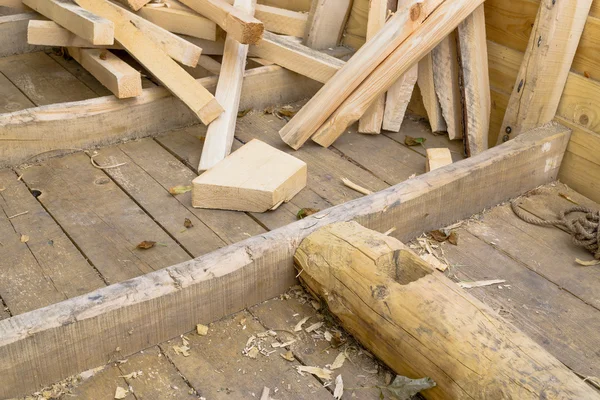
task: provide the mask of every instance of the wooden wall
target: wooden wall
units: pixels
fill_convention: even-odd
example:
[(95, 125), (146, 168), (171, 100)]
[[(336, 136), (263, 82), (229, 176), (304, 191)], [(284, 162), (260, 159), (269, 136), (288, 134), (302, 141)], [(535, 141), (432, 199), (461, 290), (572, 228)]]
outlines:
[[(573, 134), (559, 176), (562, 181), (581, 193), (600, 202), (600, 0), (594, 0), (572, 67), (572, 71), (567, 81), (557, 114), (557, 120), (573, 129)], [(506, 108), (539, 6), (539, 0), (486, 0), (485, 5), (492, 104), (489, 143), (496, 143)], [(354, 47), (363, 45), (366, 29), (366, 15), (368, 8), (368, 0), (355, 0), (343, 40), (344, 44)], [(409, 110), (420, 114), (424, 112), (419, 100), (421, 95), (416, 90)]]

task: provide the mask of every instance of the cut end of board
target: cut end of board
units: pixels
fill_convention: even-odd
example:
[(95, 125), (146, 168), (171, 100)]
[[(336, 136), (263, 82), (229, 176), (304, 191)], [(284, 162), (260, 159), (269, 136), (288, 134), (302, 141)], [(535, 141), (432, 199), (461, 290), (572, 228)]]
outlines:
[(203, 124), (208, 125), (222, 114), (224, 111), (223, 107), (219, 104), (217, 100), (213, 98), (213, 99), (204, 106), (199, 110), (198, 109), (197, 114)]
[(240, 11), (237, 10), (231, 13), (227, 16), (226, 26), (227, 34), (242, 44), (247, 44), (254, 45), (259, 43), (262, 39), (264, 30), (264, 26), (262, 22)]

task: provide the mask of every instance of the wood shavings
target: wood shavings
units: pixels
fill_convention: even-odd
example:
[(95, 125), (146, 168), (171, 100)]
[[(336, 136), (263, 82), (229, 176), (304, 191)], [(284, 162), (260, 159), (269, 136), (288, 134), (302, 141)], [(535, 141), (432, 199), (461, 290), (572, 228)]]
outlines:
[(294, 332), (298, 332), (302, 330), (302, 325), (307, 322), (310, 318), (310, 316), (304, 318), (297, 323), (294, 328)]
[(182, 345), (180, 346), (173, 346), (173, 349), (177, 355), (182, 355), (187, 358), (190, 354), (189, 342), (188, 341), (185, 337), (186, 336), (182, 336)]
[(125, 375), (121, 375), (120, 377), (127, 379), (135, 379), (138, 377), (143, 375), (143, 371), (139, 370), (140, 371), (135, 371), (129, 374)]
[(334, 399), (338, 400), (342, 399), (344, 388), (342, 376), (341, 374), (336, 377), (335, 381), (335, 385), (334, 394), (333, 392)]
[(480, 287), (495, 285), (497, 284), (506, 282), (506, 280), (498, 279), (494, 279), (496, 280), (485, 280), (469, 282), (458, 282), (457, 284), (462, 288), (466, 289)]
[(96, 152), (92, 153), (91, 155), (89, 151), (85, 151), (83, 152), (89, 156), (91, 165), (95, 168), (103, 170), (108, 169), (118, 168), (119, 167), (127, 164), (126, 162), (105, 166), (101, 166), (95, 162), (94, 158), (98, 156), (100, 154)]
[(313, 324), (306, 328), (305, 330), (308, 334), (309, 333), (318, 329), (324, 324), (323, 322), (319, 322), (314, 324)]
[(124, 399), (129, 393), (129, 391), (123, 388), (118, 386), (115, 391), (114, 398), (115, 399)]
[(197, 334), (202, 336), (206, 336), (208, 332), (208, 326), (201, 324), (197, 324), (196, 326), (196, 330)]
[(20, 242), (23, 243), (27, 243), (29, 241), (30, 237), (28, 235), (22, 234), (21, 233)]
[(9, 220), (23, 215), (28, 214), (29, 211), (25, 211), (20, 213), (19, 213), (8, 217)]
[(448, 265), (440, 261), (437, 257), (432, 254), (427, 253), (420, 256), (421, 260), (422, 259), (433, 267), (437, 269), (442, 272), (446, 271), (448, 267)]
[(329, 331), (325, 331), (324, 333), (324, 337), (326, 341), (330, 342), (332, 340), (333, 336)]
[(250, 358), (252, 359), (256, 359), (259, 353), (259, 349), (256, 347), (252, 347), (247, 353), (246, 355)]
[(359, 185), (354, 183), (348, 179), (346, 178), (342, 178), (342, 181), (344, 185), (356, 191), (365, 195), (369, 195), (373, 192)]
[(338, 354), (333, 362), (330, 367), (331, 371), (332, 370), (338, 369), (342, 367), (346, 359), (346, 356), (344, 352)]
[(318, 367), (310, 366), (296, 366), (297, 370), (301, 375), (306, 372), (325, 380), (331, 380), (331, 377), (332, 371), (328, 369)]
[(292, 362), (296, 359), (291, 351), (287, 351), (286, 353), (280, 353), (280, 356), (286, 360)]
[(591, 266), (598, 265), (600, 264), (600, 260), (589, 260), (589, 261), (578, 259), (580, 258), (576, 258), (575, 261), (578, 264), (584, 266)]
[(292, 340), (283, 343), (275, 342), (270, 345), (274, 348), (281, 348), (289, 346), (297, 341), (295, 340), (297, 339), (290, 339)]
[(578, 205), (580, 204), (571, 198), (571, 197), (564, 193), (560, 192), (559, 191), (559, 196), (576, 205)]
[(261, 395), (260, 400), (270, 400), (270, 389), (268, 387), (264, 387)]

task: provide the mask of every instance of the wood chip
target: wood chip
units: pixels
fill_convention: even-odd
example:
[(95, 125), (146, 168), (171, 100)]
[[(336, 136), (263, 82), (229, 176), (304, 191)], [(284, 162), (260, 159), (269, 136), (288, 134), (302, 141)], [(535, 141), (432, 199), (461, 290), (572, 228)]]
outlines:
[(118, 386), (116, 389), (114, 397), (114, 399), (124, 399), (129, 393), (130, 392), (123, 388)]
[(297, 216), (298, 219), (302, 219), (306, 217), (319, 212), (320, 211), (319, 209), (311, 208), (303, 208), (298, 211), (296, 216)]
[(447, 270), (448, 266), (432, 254), (427, 253), (420, 256), (421, 260), (422, 259), (433, 267), (443, 272)]
[(268, 387), (264, 387), (261, 395), (260, 400), (270, 400), (270, 389)]
[(589, 261), (578, 259), (580, 258), (576, 258), (575, 261), (578, 264), (584, 266), (591, 266), (598, 265), (600, 264), (600, 260), (589, 260)]
[(181, 346), (173, 346), (173, 349), (176, 354), (185, 356), (183, 357), (187, 357), (190, 355), (189, 350), (191, 349), (186, 345), (188, 344), (185, 344)]
[(179, 186), (172, 187), (169, 189), (169, 193), (173, 195), (176, 195), (183, 194), (192, 190), (192, 186), (191, 185), (189, 186), (177, 185)]
[(578, 205), (580, 204), (571, 198), (571, 197), (564, 193), (560, 192), (559, 195), (559, 196), (576, 205)]
[(287, 351), (286, 353), (280, 353), (280, 356), (286, 360), (292, 362), (296, 359), (291, 351)]
[(140, 376), (143, 375), (143, 371), (139, 370), (140, 371), (135, 371), (129, 374), (120, 376), (121, 377), (127, 379), (135, 379)]
[(208, 331), (208, 326), (201, 324), (197, 324), (196, 326), (196, 330), (198, 334), (198, 335), (205, 336), (207, 335)]
[(344, 354), (343, 352), (338, 354), (333, 362), (330, 367), (331, 371), (332, 370), (338, 369), (342, 367), (346, 358), (345, 352)]
[(497, 279), (495, 280), (487, 280), (468, 282), (458, 282), (458, 284), (461, 288), (465, 288), (466, 289), (480, 287), (494, 285), (506, 282), (506, 281), (501, 279)]
[(344, 387), (342, 378), (341, 374), (336, 377), (335, 382), (335, 387), (333, 395), (334, 395), (334, 399), (339, 400), (342, 398), (343, 394)]
[(259, 349), (257, 347), (253, 347), (248, 351), (247, 356), (252, 359), (256, 359), (259, 353)]
[(295, 368), (297, 368), (298, 372), (302, 374), (302, 373), (306, 372), (325, 380), (331, 380), (331, 377), (332, 371), (327, 369), (318, 367), (310, 366), (299, 366)]
[(359, 185), (354, 183), (348, 179), (346, 178), (342, 178), (342, 181), (344, 185), (356, 191), (365, 195), (369, 195), (373, 192)]
[(294, 332), (298, 332), (302, 330), (302, 325), (307, 322), (310, 318), (310, 316), (304, 318), (297, 323), (294, 328)]
[(29, 241), (30, 237), (28, 235), (22, 234), (21, 233), (20, 242), (23, 243), (27, 243)]
[(318, 329), (324, 324), (323, 322), (320, 322), (313, 324), (306, 328), (305, 331), (309, 333)]
[(189, 218), (185, 218), (184, 221), (184, 227), (188, 229), (192, 227), (193, 227), (193, 223), (192, 222)]
[(329, 331), (325, 331), (324, 333), (324, 337), (327, 342), (328, 340), (328, 342), (332, 340), (333, 336)]

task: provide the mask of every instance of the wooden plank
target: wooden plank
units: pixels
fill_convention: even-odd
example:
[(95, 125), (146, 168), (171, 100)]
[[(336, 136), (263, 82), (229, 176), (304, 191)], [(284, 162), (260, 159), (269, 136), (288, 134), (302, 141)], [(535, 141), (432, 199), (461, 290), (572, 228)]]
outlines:
[[(163, 88), (144, 89), (142, 95), (135, 98), (119, 100), (112, 96), (93, 99), (88, 101), (57, 104), (0, 115), (0, 136), (4, 144), (0, 148), (0, 162), (1, 166), (14, 165), (35, 159), (71, 152), (76, 149), (110, 145), (122, 141), (147, 136), (197, 123), (197, 119), (186, 107)], [(288, 104), (310, 96), (315, 93), (318, 86), (312, 81), (276, 66), (268, 66), (246, 71), (240, 105), (241, 109), (254, 108), (261, 109), (274, 104)], [(217, 77), (201, 78), (198, 82), (210, 90), (215, 90)]]
[(0, 113), (7, 113), (22, 110), (27, 108), (34, 107), (34, 104), (15, 86), (0, 72)]
[(319, 50), (337, 46), (341, 38), (346, 20), (351, 6), (351, 1), (347, 0), (318, 0), (312, 2), (304, 35), (304, 44), (309, 47)]
[(419, 68), (418, 64), (412, 67), (395, 82), (390, 88), (386, 94), (384, 116), (382, 126), (383, 130), (399, 132), (416, 83), (418, 78), (418, 72)]
[(439, 101), (444, 119), (446, 123), (448, 135), (451, 140), (462, 140), (464, 135), (463, 113), (459, 80), (459, 67), (456, 31), (453, 31), (440, 42), (432, 51), (434, 88)]
[[(300, 240), (320, 227), (341, 220), (355, 220), (367, 227), (382, 232), (396, 226), (394, 236), (402, 240), (413, 238), (423, 232), (446, 225), (555, 179), (568, 138), (568, 131), (556, 124), (538, 129), (479, 155), (409, 180), (381, 192), (324, 211), (277, 230), (232, 245), (194, 260), (99, 290), (92, 295), (69, 300), (42, 310), (0, 321), (0, 397), (24, 395), (47, 383), (56, 381), (79, 371), (104, 364), (118, 345), (124, 357), (190, 330), (198, 323), (206, 323), (279, 294), (295, 282), (291, 259)], [(462, 196), (463, 201), (449, 204), (443, 192)], [(130, 334), (123, 334), (133, 327), (137, 328)]]
[(228, 36), (243, 44), (256, 44), (261, 40), (264, 29), (263, 23), (248, 13), (240, 10), (223, 0), (181, 0), (182, 3), (211, 20), (227, 32)]
[[(385, 93), (376, 99), (370, 107), (360, 119), (358, 131), (361, 133), (374, 134), (380, 133), (383, 121), (385, 102)], [(369, 8), (367, 24), (367, 31), (366, 40), (368, 41), (374, 37), (383, 27), (386, 21), (388, 7), (387, 0), (371, 0), (369, 3)]]
[(151, 1), (149, 0), (116, 0), (120, 3), (127, 6), (131, 9), (135, 11), (138, 11), (148, 3)]
[[(224, 111), (208, 128), (198, 171), (209, 170), (229, 155), (233, 143), (245, 68), (249, 46), (238, 42), (233, 36), (228, 35), (225, 42), (224, 53), (215, 94), (215, 98), (223, 107)], [(241, 12), (253, 16), (257, 0), (235, 0), (234, 7)]]
[(328, 55), (324, 53), (294, 42), (284, 37), (267, 32), (265, 32), (263, 39), (258, 45), (254, 45), (249, 48), (251, 54), (273, 62), (283, 67), (315, 80), (319, 82), (324, 83), (332, 77), (345, 63), (337, 58)]
[(47, 55), (41, 52), (6, 57), (0, 59), (0, 71), (34, 103), (38, 106), (47, 105), (61, 102), (68, 98), (76, 101), (96, 98), (96, 94)]
[(141, 74), (108, 50), (94, 49), (82, 49), (75, 47), (70, 47), (68, 50), (70, 55), (118, 98), (127, 98), (141, 95), (142, 91), (142, 83)]
[(544, 0), (539, 10), (530, 40), (510, 99), (498, 139), (498, 143), (508, 140), (529, 129), (552, 120), (556, 114), (578, 43), (582, 33), (591, 4), (591, 0), (582, 0), (575, 2), (552, 2), (552, 0)]
[(346, 98), (340, 106), (319, 129), (312, 139), (320, 144), (325, 145), (341, 135), (348, 126), (360, 118), (378, 96), (383, 93), (404, 73), (437, 45), (444, 38), (452, 32), (460, 22), (482, 3), (480, 0), (466, 0), (457, 2), (445, 2), (435, 9), (422, 24), (418, 24), (410, 40), (406, 40), (401, 44), (361, 83), (355, 91)]
[(394, 51), (398, 45), (404, 41), (443, 0), (429, 0), (423, 3), (411, 3), (414, 7), (412, 15), (417, 15), (416, 20), (411, 19), (410, 7), (396, 13), (379, 33), (372, 40), (370, 46), (363, 46), (335, 75), (324, 86), (292, 119), (282, 130), (280, 134), (283, 140), (294, 149), (301, 147), (338, 107), (382, 61)]
[(489, 74), (485, 24), (484, 5), (478, 8), (458, 26), (457, 33), (460, 56), (460, 71), (462, 78), (462, 86), (464, 106), (464, 136), (467, 155), (474, 155), (488, 148), (488, 137), (491, 106)]
[(85, 10), (76, 4), (67, 0), (24, 0), (23, 3), (46, 17), (52, 20), (84, 39), (96, 45), (112, 45), (114, 42), (114, 26), (111, 21)]
[(115, 26), (115, 37), (121, 45), (159, 80), (176, 96), (191, 109), (204, 124), (209, 124), (222, 113), (223, 109), (209, 92), (193, 78), (188, 74), (159, 47), (150, 39), (143, 34), (137, 27), (132, 24), (122, 9), (107, 1), (77, 0), (83, 7), (114, 22)]
[(214, 41), (217, 37), (216, 23), (204, 17), (189, 9), (186, 10), (173, 7), (166, 7), (163, 3), (157, 6), (153, 4), (149, 4), (139, 9), (138, 14), (147, 20), (171, 32)]
[(435, 91), (435, 87), (433, 75), (433, 60), (430, 53), (424, 56), (418, 63), (418, 77), (417, 82), (419, 87), (423, 102), (432, 132), (441, 132), (447, 130), (447, 126), (442, 113), (440, 102)]
[(26, 13), (2, 16), (0, 14), (0, 57), (3, 57), (30, 52), (39, 51), (43, 49), (42, 47), (32, 45), (27, 42), (27, 27), (30, 20), (42, 18), (39, 14), (31, 12), (32, 13)]
[[(288, 202), (301, 190), (306, 186), (307, 176), (307, 167), (305, 163), (258, 140), (254, 139), (192, 181), (192, 205), (196, 208), (221, 209), (254, 212), (264, 212), (276, 208), (284, 202)], [(205, 143), (203, 154), (207, 148)]]
[(65, 53), (62, 55), (58, 54), (52, 53), (48, 54), (51, 58), (59, 64), (99, 96), (105, 96), (113, 94), (84, 68), (80, 64)]
[(1, 1), (0, 2), (0, 6), (9, 8), (22, 12), (32, 11), (22, 3), (22, 0), (3, 0)]
[(255, 17), (264, 23), (265, 30), (280, 34), (298, 37), (303, 37), (306, 27), (308, 18), (308, 14), (300, 12), (268, 6), (263, 4), (257, 4), (255, 12)]
[(27, 43), (34, 45), (47, 46), (74, 47), (99, 48), (121, 48), (121, 46), (117, 43), (110, 45), (95, 45), (59, 25), (53, 21), (37, 20), (30, 20), (27, 26)]

